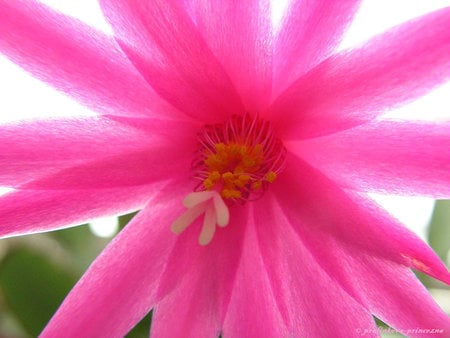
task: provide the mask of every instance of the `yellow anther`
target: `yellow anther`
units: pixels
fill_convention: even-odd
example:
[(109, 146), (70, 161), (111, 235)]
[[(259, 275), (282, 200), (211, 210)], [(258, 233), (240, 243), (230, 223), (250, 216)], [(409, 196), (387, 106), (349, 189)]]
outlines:
[(239, 174), (239, 178), (238, 176), (239, 181), (245, 184), (247, 184), (249, 182), (250, 178), (251, 177), (247, 174), (241, 174), (240, 176)]
[(248, 183), (250, 180), (250, 176), (246, 174), (241, 174), (233, 182), (236, 187), (241, 188), (245, 187)]
[(237, 144), (230, 144), (229, 147), (229, 152), (232, 154), (239, 154), (240, 152), (240, 146)]
[(213, 167), (217, 166), (220, 162), (220, 160), (217, 155), (211, 154), (213, 155), (209, 155), (205, 160), (205, 164), (209, 167)]
[(253, 190), (257, 190), (261, 189), (262, 185), (262, 182), (260, 181), (255, 181), (254, 183), (253, 181), (252, 188)]
[(221, 176), (219, 172), (220, 171), (213, 171), (213, 172), (209, 174), (208, 178), (213, 181), (215, 182), (219, 180), (221, 177)]
[(231, 172), (228, 171), (222, 174), (222, 179), (226, 182), (231, 182), (233, 180), (234, 176), (235, 175)]
[(248, 150), (247, 146), (241, 145), (239, 148), (239, 153), (241, 156), (245, 156), (247, 152), (247, 148)]
[(252, 155), (254, 156), (258, 156), (262, 155), (263, 151), (262, 145), (260, 144), (258, 144), (254, 146), (252, 150)]
[(242, 159), (242, 162), (244, 166), (248, 168), (254, 166), (255, 166), (256, 162), (254, 158), (250, 157), (246, 157)]
[(227, 198), (232, 198), (237, 199), (241, 197), (241, 192), (237, 190), (233, 189), (223, 189), (221, 192), (222, 197)]
[(267, 180), (269, 183), (273, 183), (277, 177), (277, 174), (275, 172), (271, 171), (269, 172), (265, 175), (266, 182)]
[(216, 145), (215, 143), (215, 148), (218, 153), (222, 152), (226, 149), (226, 145), (223, 143), (217, 143)]
[(208, 178), (203, 181), (203, 183), (204, 187), (208, 190), (212, 189), (213, 188), (215, 184), (211, 179)]
[(245, 173), (245, 171), (243, 167), (239, 165), (237, 166), (236, 167), (233, 172), (236, 176), (237, 175)]
[[(283, 166), (285, 150), (280, 141), (275, 137), (272, 127), (267, 121), (261, 120), (256, 115), (253, 119), (250, 115), (239, 116), (235, 115), (223, 124), (205, 126), (200, 135), (200, 143), (204, 146), (199, 158), (193, 163), (198, 173), (197, 177), (202, 179), (202, 190), (216, 191), (225, 199), (238, 199), (244, 201), (260, 196), (270, 183), (274, 182)], [(268, 168), (273, 169), (268, 173)]]
[(214, 145), (215, 152), (207, 154), (204, 162), (209, 172), (208, 176), (203, 181), (203, 185), (206, 190), (217, 189), (224, 198), (238, 199), (242, 197), (242, 190), (249, 187), (253, 190), (257, 190), (263, 188), (263, 181), (271, 183), (276, 179), (276, 173), (272, 171), (256, 178), (251, 178), (254, 174), (259, 172), (264, 161), (264, 153), (262, 144), (248, 145), (233, 142), (228, 144), (220, 142)]

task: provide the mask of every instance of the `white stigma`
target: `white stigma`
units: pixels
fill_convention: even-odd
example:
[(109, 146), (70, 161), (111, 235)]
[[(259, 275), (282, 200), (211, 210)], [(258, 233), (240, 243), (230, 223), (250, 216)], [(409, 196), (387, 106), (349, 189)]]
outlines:
[(186, 212), (174, 221), (171, 226), (171, 230), (176, 234), (180, 234), (182, 232), (200, 216), (204, 213), (203, 225), (200, 233), (199, 240), (199, 245), (206, 245), (210, 243), (214, 235), (216, 224), (221, 227), (225, 227), (229, 222), (229, 211), (227, 206), (220, 195), (217, 191), (203, 191), (199, 192), (193, 192), (187, 195), (183, 201), (183, 205), (187, 208)]

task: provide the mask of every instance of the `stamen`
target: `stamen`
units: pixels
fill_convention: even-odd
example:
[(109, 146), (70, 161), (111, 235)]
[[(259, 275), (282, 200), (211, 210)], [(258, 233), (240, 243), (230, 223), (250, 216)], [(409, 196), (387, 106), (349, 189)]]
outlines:
[(214, 207), (216, 212), (217, 224), (218, 226), (225, 227), (229, 222), (229, 216), (230, 218), (229, 210), (222, 198), (218, 194), (214, 194), (213, 199)]
[(210, 191), (202, 191), (204, 192), (191, 193), (187, 195), (183, 201), (183, 205), (187, 208), (191, 208), (199, 204), (212, 198), (214, 194), (214, 192)]
[(199, 244), (202, 245), (207, 245), (212, 239), (215, 231), (216, 217), (216, 213), (214, 208), (210, 207), (206, 209), (204, 217), (203, 225), (199, 238)]
[(256, 116), (252, 118), (247, 114), (243, 116), (232, 116), (226, 123), (205, 126), (199, 134), (199, 141), (201, 148), (193, 165), (193, 169), (201, 183), (195, 190), (218, 191), (223, 198), (232, 202), (238, 202), (242, 204), (249, 200), (254, 200), (261, 196), (269, 184), (273, 183), (284, 166), (284, 162), (286, 151), (281, 142), (277, 139), (269, 122), (261, 120)]
[(192, 192), (184, 199), (183, 204), (188, 208), (186, 212), (176, 219), (171, 225), (171, 229), (175, 234), (179, 234), (183, 231), (199, 217), (204, 214), (203, 224), (199, 239), (199, 245), (205, 245), (209, 244), (213, 237), (216, 224), (221, 227), (225, 227), (229, 222), (229, 211), (227, 206), (219, 194), (215, 191), (203, 191), (201, 192)]
[(189, 225), (193, 223), (194, 220), (198, 218), (201, 214), (205, 212), (205, 208), (206, 208), (205, 204), (200, 204), (189, 209), (172, 223), (171, 229), (175, 234), (179, 234), (185, 230)]
[(244, 204), (248, 201), (254, 200), (262, 196), (267, 187), (274, 182), (284, 167), (286, 152), (285, 148), (275, 134), (270, 123), (255, 117), (246, 114), (242, 116), (234, 115), (224, 123), (205, 126), (198, 135), (200, 147), (192, 166), (196, 178), (200, 181), (194, 192), (187, 195), (182, 204), (189, 209), (173, 223), (171, 228), (174, 233), (179, 234), (204, 213), (203, 224), (198, 242), (203, 246), (211, 242), (215, 232), (215, 226), (225, 227), (230, 221), (229, 207), (234, 204)]

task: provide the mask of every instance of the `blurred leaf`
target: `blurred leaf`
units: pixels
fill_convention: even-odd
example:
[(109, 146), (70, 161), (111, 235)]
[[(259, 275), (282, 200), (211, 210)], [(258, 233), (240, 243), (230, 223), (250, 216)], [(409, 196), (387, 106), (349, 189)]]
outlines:
[(148, 338), (150, 330), (152, 317), (152, 311), (140, 321), (126, 336), (126, 338)]
[(380, 328), (387, 328), (390, 326), (388, 325), (384, 322), (378, 318), (374, 316), (373, 317), (375, 321), (376, 326)]
[(2, 310), (0, 317), (0, 337), (5, 338), (19, 338), (30, 337), (18, 322), (16, 318), (10, 313)]
[(127, 225), (138, 212), (134, 212), (132, 213), (120, 216), (119, 217), (119, 228), (122, 229)]
[[(443, 261), (446, 262), (448, 252), (450, 248), (450, 200), (438, 200), (436, 202), (428, 229), (428, 241), (430, 245)], [(426, 274), (419, 271), (413, 270), (416, 275), (423, 284), (429, 289), (435, 287), (440, 287), (441, 283)]]
[(422, 272), (414, 269), (412, 271), (424, 286), (428, 289), (431, 287), (435, 284), (435, 279)]
[(0, 267), (0, 286), (11, 311), (30, 335), (36, 336), (40, 333), (63, 300), (76, 281), (75, 277), (68, 273), (61, 267), (52, 262), (46, 257), (36, 253), (28, 249), (19, 248), (9, 253), (4, 259)]
[(432, 217), (429, 228), (429, 242), (432, 248), (433, 248), (443, 261), (446, 261), (448, 253), (450, 249), (450, 200), (438, 200), (436, 202)]
[(67, 248), (73, 249), (77, 250), (78, 248), (83, 246), (86, 242), (92, 235), (87, 224), (84, 224), (79, 226), (68, 228), (56, 231), (49, 232), (49, 234), (56, 239), (63, 245)]
[[(381, 337), (386, 338), (398, 338), (405, 337), (399, 333), (395, 332), (395, 329), (393, 329), (388, 325), (377, 317), (373, 316), (376, 325)], [(367, 335), (362, 330), (361, 335), (363, 336)]]
[(74, 258), (73, 263), (69, 268), (79, 275), (81, 275), (104, 248), (111, 239), (100, 238), (92, 234), (87, 224), (51, 232), (48, 235), (57, 240), (66, 251)]

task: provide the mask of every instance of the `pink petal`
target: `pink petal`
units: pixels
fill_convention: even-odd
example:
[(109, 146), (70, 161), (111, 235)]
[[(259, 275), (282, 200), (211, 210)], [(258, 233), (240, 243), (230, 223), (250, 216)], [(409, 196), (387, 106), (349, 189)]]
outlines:
[[(73, 188), (114, 187), (124, 185), (148, 183), (159, 175), (163, 177), (174, 173), (184, 160), (190, 161), (189, 157), (192, 152), (193, 143), (196, 127), (186, 121), (168, 121), (149, 119), (139, 119), (139, 130), (134, 124), (135, 119), (115, 118), (120, 124), (104, 117), (89, 117), (58, 120), (46, 120), (28, 121), (0, 126), (0, 183), (7, 186), (18, 186), (30, 180), (39, 180), (27, 185), (26, 188)], [(178, 139), (181, 145), (175, 146), (173, 139)], [(165, 161), (171, 165), (165, 167), (160, 165)]]
[(415, 268), (432, 276), (442, 281), (450, 284), (450, 274), (445, 266), (428, 245), (369, 200), (358, 195), (343, 191), (336, 184), (301, 160), (291, 158), (286, 170), (273, 187), (283, 209), (290, 221), (300, 223), (314, 228), (316, 232), (330, 234), (350, 246), (374, 256)]
[[(285, 321), (288, 325), (290, 334), (287, 336), (306, 336), (329, 337), (354, 337), (361, 336), (363, 329), (368, 330), (366, 336), (377, 337), (375, 324), (369, 310), (345, 292), (336, 280), (339, 276), (329, 274), (323, 267), (322, 257), (317, 257), (314, 252), (309, 252), (309, 243), (303, 242), (294, 231), (286, 217), (271, 195), (267, 194), (267, 197), (255, 204), (255, 220), (258, 225), (257, 228), (259, 244), (269, 278), (277, 300), (280, 313), (284, 314)], [(308, 227), (308, 225), (300, 224), (299, 228)], [(335, 265), (335, 260), (331, 258), (331, 262)], [(341, 312), (345, 316), (338, 316)], [(328, 249), (324, 246), (324, 252)]]
[(180, 210), (179, 202), (182, 198), (181, 192), (175, 188), (180, 182), (172, 182), (151, 200), (151, 202), (135, 218), (109, 245), (95, 261), (71, 292), (56, 313), (43, 332), (41, 337), (123, 337), (151, 308), (154, 304), (154, 292), (168, 255), (176, 239), (175, 235), (170, 232), (170, 223)]
[[(104, 156), (100, 149), (97, 156), (99, 158), (76, 163), (67, 168), (38, 178), (21, 186), (21, 189), (93, 189), (122, 187), (140, 185), (146, 185), (156, 181), (163, 180), (173, 177), (184, 177), (188, 179), (192, 174), (189, 169), (192, 161), (192, 156), (196, 148), (193, 126), (188, 124), (171, 121), (159, 121), (149, 120), (151, 127), (147, 129), (141, 129), (138, 133), (147, 133), (138, 150), (121, 153), (117, 155)], [(130, 142), (131, 140), (125, 138), (119, 142)]]
[(24, 161), (37, 162), (63, 161), (72, 162), (96, 159), (103, 156), (105, 157), (117, 155), (126, 152), (140, 150), (155, 142), (156, 136), (149, 136), (150, 132), (157, 133), (159, 128), (184, 126), (180, 123), (155, 121), (160, 124), (147, 132), (138, 130), (104, 117), (74, 117), (72, 118), (21, 121), (16, 123), (0, 125), (0, 153), (5, 161), (16, 161), (20, 158)]
[(14, 1), (0, 0), (0, 51), (38, 78), (66, 93), (95, 110), (104, 113), (142, 115), (152, 115), (171, 112), (175, 114), (174, 110), (160, 99), (152, 90), (122, 53), (113, 39), (99, 32), (75, 19), (60, 14), (47, 7), (32, 0), (25, 1), (21, 0)]
[[(424, 286), (420, 283), (416, 276), (408, 269), (388, 261), (369, 258), (366, 256), (357, 254), (355, 261), (348, 262), (355, 267), (352, 273), (352, 277), (360, 290), (372, 290), (372, 292), (363, 292), (367, 298), (372, 312), (379, 318), (397, 330), (411, 330), (404, 333), (409, 337), (448, 337), (450, 333), (450, 317), (442, 310), (438, 306)], [(443, 330), (442, 334), (413, 332), (416, 329), (436, 329)]]
[[(206, 246), (198, 245), (198, 239), (203, 221), (199, 219), (180, 235), (167, 261), (164, 273), (161, 277), (156, 297), (163, 300), (160, 308), (162, 318), (167, 318), (166, 311), (173, 312), (173, 308), (177, 306), (183, 307), (183, 304), (187, 304), (191, 307), (198, 307), (194, 303), (196, 299), (188, 300), (184, 303), (177, 304), (173, 297), (165, 303), (164, 298), (172, 293), (178, 298), (179, 288), (183, 289), (190, 285), (194, 288), (195, 281), (200, 280), (198, 295), (200, 302), (208, 302), (209, 315), (219, 319), (221, 326), (225, 317), (233, 288), (237, 269), (242, 252), (245, 228), (248, 218), (248, 209), (241, 206), (236, 206), (231, 209), (233, 216), (226, 228), (218, 227), (211, 243)], [(182, 322), (181, 318), (175, 317), (172, 319), (185, 328), (185, 332), (190, 332), (189, 324), (193, 319), (190, 315), (187, 322)], [(161, 319), (162, 323), (157, 332), (166, 332), (163, 330), (178, 330), (174, 328), (165, 327), (166, 319)], [(155, 320), (159, 318), (156, 311)], [(200, 329), (195, 326), (195, 330)]]
[(110, 22), (120, 45), (129, 58), (145, 78), (162, 97), (182, 111), (195, 118), (210, 122), (222, 119), (229, 114), (244, 111), (241, 102), (227, 74), (207, 46), (191, 20), (178, 1), (157, 0), (153, 1), (137, 0), (103, 0), (99, 2), (107, 18)]
[(158, 181), (167, 179), (173, 177), (182, 177), (189, 178), (189, 168), (193, 158), (190, 156), (195, 148), (185, 145), (177, 147), (165, 145), (160, 147), (151, 147), (144, 151), (127, 153), (119, 156), (111, 157), (97, 161), (91, 161), (52, 173), (43, 177), (40, 177), (21, 186), (20, 189), (42, 189), (46, 190), (61, 189), (84, 189), (88, 190), (145, 185)]
[(450, 77), (450, 8), (445, 8), (404, 24), (374, 38), (358, 49), (342, 52), (329, 58), (300, 78), (276, 100), (271, 109), (271, 114), (277, 117), (280, 131), (285, 139), (298, 139), (327, 134), (361, 124), (371, 120), (386, 110), (406, 102), (424, 94)]
[[(353, 296), (370, 309), (373, 314), (399, 331), (407, 330), (436, 328), (448, 333), (450, 328), (450, 319), (436, 304), (428, 292), (409, 269), (390, 261), (377, 258), (359, 249), (338, 240), (331, 235), (320, 232), (304, 224), (292, 224), (304, 243), (314, 255), (321, 266), (337, 282)], [(436, 336), (436, 334), (416, 334), (404, 331), (408, 337)]]
[(402, 122), (382, 121), (368, 124), (326, 137), (312, 139), (299, 143), (293, 143), (288, 146), (291, 150), (317, 167), (344, 186), (362, 191), (378, 191), (391, 193), (427, 195), (438, 198), (450, 198), (450, 123)]
[(333, 1), (324, 0), (316, 1), (307, 1), (293, 0), (290, 4), (281, 22), (281, 26), (274, 47), (274, 88), (278, 94), (289, 86), (295, 80), (329, 55), (337, 45), (359, 6), (361, 1), (357, 0)]
[(151, 338), (182, 337), (191, 338), (206, 337), (218, 337), (220, 332), (220, 322), (217, 313), (217, 297), (215, 297), (216, 290), (212, 289), (209, 285), (204, 285), (203, 274), (194, 272), (191, 276), (180, 285), (176, 290), (166, 297), (155, 307), (152, 318), (151, 333)]
[[(145, 132), (139, 131), (104, 118), (96, 117), (88, 117), (84, 118), (73, 118), (42, 120), (33, 120), (12, 124), (0, 125), (0, 185), (16, 186), (37, 176), (51, 173), (71, 165), (76, 165), (88, 160), (111, 157), (127, 152), (143, 150), (151, 146), (156, 137), (151, 137)], [(154, 122), (156, 131), (159, 125)], [(176, 124), (170, 124), (173, 128)], [(167, 127), (166, 124), (159, 127)]]
[[(292, 226), (301, 241), (316, 261), (309, 264), (303, 255), (301, 264), (299, 275), (305, 276), (305, 280), (300, 284), (305, 288), (309, 281), (314, 281), (312, 288), (328, 291), (317, 295), (330, 295), (334, 301), (336, 297), (329, 288), (340, 286), (362, 305), (375, 315), (398, 330), (421, 328), (421, 329), (434, 328), (448, 330), (450, 321), (446, 314), (438, 307), (429, 294), (409, 269), (394, 262), (378, 258), (371, 253), (367, 253), (364, 249), (342, 241), (332, 234), (318, 230), (316, 224), (303, 223), (300, 218), (292, 218), (287, 215)], [(348, 331), (366, 335), (375, 333), (373, 326), (353, 319), (353, 324), (349, 323)], [(313, 265), (319, 266), (331, 279), (327, 285), (320, 287), (320, 273), (315, 272), (308, 278), (307, 274)], [(296, 235), (291, 233), (279, 244), (292, 255), (294, 245), (289, 245), (288, 240), (295, 240)], [(285, 265), (270, 257), (267, 265), (279, 269)], [(350, 300), (337, 302), (339, 311), (352, 315), (354, 310), (343, 311), (341, 303), (351, 304)], [(273, 233), (267, 234), (266, 243), (275, 242), (276, 231), (281, 229), (275, 229)], [(297, 276), (296, 272), (288, 271), (283, 275), (292, 276)], [(322, 320), (316, 325), (320, 326), (326, 315), (317, 316)], [(283, 214), (275, 211), (274, 215), (279, 219)], [(408, 333), (408, 336), (428, 336)], [(330, 305), (324, 304), (322, 309), (326, 310)], [(281, 285), (279, 280), (275, 280), (273, 284)], [(380, 246), (385, 238), (379, 238)], [(270, 217), (262, 213), (261, 218)], [(284, 227), (281, 232), (285, 231), (290, 227)], [(386, 232), (386, 238), (390, 235)], [(350, 330), (352, 324), (354, 330)], [(320, 302), (316, 300), (315, 305)], [(273, 252), (278, 253), (279, 249)]]
[[(219, 228), (211, 243), (207, 246), (199, 246), (197, 240), (201, 226), (201, 220), (194, 224), (181, 234), (169, 258), (159, 286), (157, 297), (162, 299), (155, 309), (151, 335), (157, 337), (175, 337), (179, 336), (188, 337), (216, 337), (223, 322), (228, 306), (239, 260), (245, 227), (248, 217), (247, 209), (239, 207), (233, 209), (233, 217), (230, 224), (225, 228)], [(229, 249), (232, 242), (233, 250)], [(195, 312), (195, 316), (190, 315)]]
[(60, 228), (81, 224), (92, 219), (105, 216), (123, 214), (139, 209), (147, 202), (154, 192), (155, 184), (130, 188), (87, 190), (50, 191), (44, 190), (19, 190), (0, 196), (0, 216), (2, 220), (0, 228), (0, 237), (48, 231)]
[(262, 258), (255, 231), (256, 223), (251, 215), (245, 230), (243, 251), (226, 317), (223, 326), (223, 337), (284, 337), (288, 336), (286, 326), (278, 310), (275, 298)]
[(216, 57), (223, 64), (233, 83), (237, 89), (244, 103), (247, 112), (257, 113), (266, 109), (270, 99), (272, 70), (272, 58), (271, 47), (272, 35), (270, 1), (266, 0), (227, 1), (217, 1), (203, 0), (201, 1), (189, 1), (189, 5), (194, 8), (194, 16), (200, 32)]

